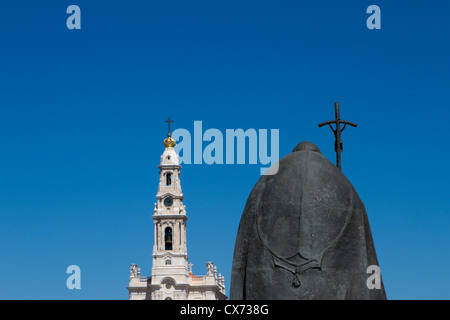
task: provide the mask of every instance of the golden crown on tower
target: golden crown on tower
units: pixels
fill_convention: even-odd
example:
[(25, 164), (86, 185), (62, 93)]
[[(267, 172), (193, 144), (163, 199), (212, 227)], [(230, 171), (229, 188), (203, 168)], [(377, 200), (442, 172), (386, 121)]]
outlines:
[(172, 139), (170, 133), (169, 133), (167, 138), (163, 141), (165, 147), (172, 147), (172, 148), (174, 147), (176, 143), (175, 140)]

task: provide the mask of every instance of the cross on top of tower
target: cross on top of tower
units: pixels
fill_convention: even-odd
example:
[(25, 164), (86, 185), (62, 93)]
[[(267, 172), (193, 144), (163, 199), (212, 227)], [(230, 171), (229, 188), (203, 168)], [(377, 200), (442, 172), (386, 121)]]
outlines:
[(168, 123), (168, 137), (172, 136), (171, 135), (170, 124), (174, 122), (174, 121), (169, 118), (171, 117), (168, 117), (168, 120), (163, 121), (167, 123)]
[(168, 120), (163, 121), (167, 123), (168, 123), (168, 132), (167, 137), (164, 141), (164, 143), (165, 147), (169, 147), (173, 148), (174, 147), (176, 143), (175, 140), (172, 139), (171, 136), (170, 124), (174, 122), (174, 121), (169, 118), (171, 117), (168, 117)]

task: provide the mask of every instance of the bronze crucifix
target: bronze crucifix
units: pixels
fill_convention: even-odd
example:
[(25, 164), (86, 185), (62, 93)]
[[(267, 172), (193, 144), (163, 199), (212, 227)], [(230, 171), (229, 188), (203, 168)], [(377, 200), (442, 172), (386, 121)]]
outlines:
[[(341, 171), (341, 153), (343, 150), (343, 145), (341, 141), (341, 134), (342, 132), (345, 128), (347, 124), (357, 128), (357, 125), (358, 124), (343, 120), (340, 119), (339, 104), (338, 102), (335, 102), (335, 119), (333, 120), (328, 121), (324, 122), (318, 124), (319, 128), (323, 126), (328, 124), (333, 132), (335, 136), (336, 165)], [(335, 130), (331, 125), (333, 122), (336, 126)], [(340, 125), (344, 124), (343, 128), (341, 130)]]

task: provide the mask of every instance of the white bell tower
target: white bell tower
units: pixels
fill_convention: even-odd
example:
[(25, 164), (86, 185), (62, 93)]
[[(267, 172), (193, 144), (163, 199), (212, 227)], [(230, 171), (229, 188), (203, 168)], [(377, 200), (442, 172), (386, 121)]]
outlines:
[(196, 299), (209, 300), (220, 300), (227, 299), (225, 292), (225, 281), (223, 276), (217, 272), (217, 268), (211, 261), (206, 264), (207, 273), (204, 277), (192, 274), (192, 263), (188, 263), (188, 257), (186, 241), (186, 209), (183, 203), (184, 196), (181, 189), (180, 178), (180, 169), (179, 158), (174, 149), (175, 141), (171, 138), (170, 127), (171, 119), (167, 121), (169, 125), (168, 137), (164, 141), (165, 150), (161, 156), (159, 168), (159, 183), (153, 217), (154, 223), (154, 241), (152, 257), (153, 258), (151, 277), (142, 277), (140, 270), (136, 264), (131, 264), (128, 290), (130, 300), (192, 300)]
[(168, 136), (164, 141), (165, 150), (162, 155), (159, 167), (160, 171), (159, 185), (156, 197), (157, 201), (155, 205), (153, 218), (154, 222), (154, 239), (153, 256), (152, 279), (152, 299), (164, 299), (162, 292), (171, 293), (165, 298), (176, 299), (187, 299), (188, 291), (188, 285), (187, 280), (189, 275), (188, 264), (188, 256), (186, 242), (186, 223), (187, 219), (180, 182), (180, 171), (179, 158), (177, 154), (174, 150), (175, 142), (171, 137), (170, 128), (170, 117), (169, 120), (169, 131)]

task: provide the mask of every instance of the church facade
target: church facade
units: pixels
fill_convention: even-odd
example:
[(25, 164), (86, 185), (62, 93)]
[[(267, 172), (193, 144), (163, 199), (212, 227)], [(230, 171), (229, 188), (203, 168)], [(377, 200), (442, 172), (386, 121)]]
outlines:
[(130, 300), (226, 300), (224, 277), (217, 270), (211, 261), (206, 264), (206, 275), (198, 276), (192, 273), (192, 263), (189, 263), (187, 250), (186, 235), (186, 223), (188, 219), (183, 201), (184, 197), (181, 189), (180, 176), (181, 167), (178, 156), (174, 149), (175, 142), (171, 137), (170, 126), (168, 136), (164, 141), (165, 149), (161, 157), (159, 185), (153, 214), (154, 226), (153, 264), (151, 277), (145, 277), (141, 276), (140, 268), (135, 264), (131, 264), (128, 289)]

